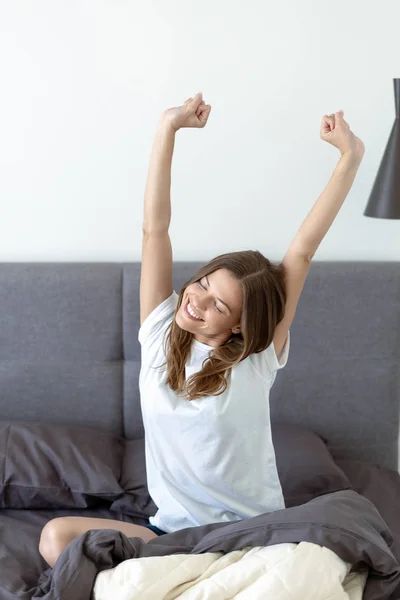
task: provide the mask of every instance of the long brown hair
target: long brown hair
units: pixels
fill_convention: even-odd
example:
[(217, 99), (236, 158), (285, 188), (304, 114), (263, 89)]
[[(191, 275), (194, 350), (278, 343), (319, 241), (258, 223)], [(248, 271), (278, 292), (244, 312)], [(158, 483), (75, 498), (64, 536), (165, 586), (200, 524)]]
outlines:
[[(186, 282), (181, 290), (173, 319), (166, 332), (164, 343), (167, 371), (166, 384), (177, 393), (183, 393), (188, 400), (222, 394), (226, 389), (231, 368), (250, 355), (265, 350), (272, 342), (276, 326), (283, 317), (286, 300), (283, 263), (274, 264), (259, 252), (248, 250), (219, 255), (206, 264), (190, 279)], [(243, 303), (240, 323), (241, 333), (232, 335), (225, 343), (212, 349), (208, 358), (203, 362), (201, 370), (185, 380), (185, 366), (189, 357), (193, 334), (180, 328), (175, 321), (175, 316), (181, 305), (186, 288), (191, 284), (214, 272), (219, 269), (228, 269), (237, 279), (243, 288)]]

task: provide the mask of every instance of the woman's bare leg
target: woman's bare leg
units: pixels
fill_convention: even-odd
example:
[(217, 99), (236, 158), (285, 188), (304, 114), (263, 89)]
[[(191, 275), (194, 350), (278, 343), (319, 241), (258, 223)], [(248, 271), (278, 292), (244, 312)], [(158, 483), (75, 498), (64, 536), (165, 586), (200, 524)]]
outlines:
[(52, 568), (63, 550), (73, 539), (92, 529), (112, 529), (120, 531), (129, 537), (140, 537), (145, 543), (158, 536), (147, 527), (115, 520), (98, 518), (76, 517), (60, 517), (49, 520), (42, 530), (39, 545), (39, 551), (42, 556)]

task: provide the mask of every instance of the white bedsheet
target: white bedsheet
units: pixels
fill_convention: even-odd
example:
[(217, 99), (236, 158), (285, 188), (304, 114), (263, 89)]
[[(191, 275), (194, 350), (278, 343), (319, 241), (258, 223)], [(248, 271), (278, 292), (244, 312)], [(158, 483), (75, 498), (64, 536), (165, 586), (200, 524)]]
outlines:
[(99, 573), (96, 578), (93, 595), (94, 600), (172, 600), (176, 598), (183, 600), (225, 600), (229, 599), (248, 600), (361, 600), (367, 577), (367, 570), (360, 573), (350, 573), (351, 565), (343, 561), (331, 550), (312, 543), (303, 542), (281, 544), (265, 547), (250, 547), (225, 554), (218, 552), (199, 554), (179, 554), (126, 560), (114, 568)]

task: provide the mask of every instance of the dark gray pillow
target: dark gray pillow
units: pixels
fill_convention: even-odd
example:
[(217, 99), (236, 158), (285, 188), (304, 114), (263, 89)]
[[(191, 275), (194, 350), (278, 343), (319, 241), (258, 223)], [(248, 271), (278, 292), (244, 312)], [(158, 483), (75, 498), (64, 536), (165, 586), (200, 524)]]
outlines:
[(395, 556), (398, 562), (400, 562), (400, 527), (399, 510), (400, 488), (400, 480), (399, 473), (393, 470), (363, 461), (347, 459), (336, 459), (337, 464), (346, 475), (352, 486), (353, 490), (366, 498), (374, 504), (394, 535), (392, 540), (387, 543)]
[(135, 440), (127, 440), (125, 443), (125, 448), (120, 481), (121, 486), (124, 491), (119, 498), (114, 501), (110, 507), (110, 510), (124, 513), (134, 517), (145, 518), (154, 515), (157, 511), (157, 507), (154, 503), (149, 494), (147, 483), (145, 460), (145, 447), (144, 438)]
[(105, 432), (83, 427), (22, 421), (10, 422), (0, 422), (0, 508), (36, 509), (45, 508), (84, 508), (108, 504), (124, 493), (119, 484), (123, 456), (124, 442), (123, 438)]
[(350, 482), (344, 473), (335, 462), (327, 447), (324, 439), (316, 433), (308, 429), (295, 425), (284, 423), (273, 423), (272, 428), (272, 436), (276, 457), (277, 468), (283, 492), (286, 507), (292, 507), (305, 503), (314, 498), (328, 493), (351, 488)]

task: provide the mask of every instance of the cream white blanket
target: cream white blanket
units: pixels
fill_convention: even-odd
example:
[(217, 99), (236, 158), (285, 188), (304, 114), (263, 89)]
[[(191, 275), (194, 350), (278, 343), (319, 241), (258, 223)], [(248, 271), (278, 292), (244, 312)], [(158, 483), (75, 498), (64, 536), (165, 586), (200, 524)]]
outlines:
[(302, 542), (298, 544), (286, 543), (263, 547), (250, 547), (225, 554), (218, 552), (199, 554), (179, 554), (126, 560), (114, 568), (99, 573), (96, 578), (93, 595), (94, 600), (172, 600), (178, 598), (182, 600), (321, 600), (361, 600), (367, 577), (367, 570), (360, 573), (350, 573), (351, 565), (343, 561), (331, 550), (312, 543)]

